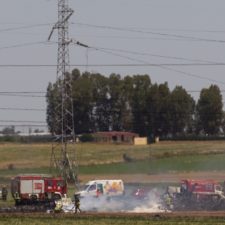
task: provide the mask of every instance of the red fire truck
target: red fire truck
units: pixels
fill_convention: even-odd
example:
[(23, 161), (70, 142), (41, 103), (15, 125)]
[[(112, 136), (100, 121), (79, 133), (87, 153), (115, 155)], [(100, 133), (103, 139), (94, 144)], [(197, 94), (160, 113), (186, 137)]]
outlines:
[(24, 204), (28, 204), (39, 203), (43, 202), (43, 203), (60, 198), (67, 193), (67, 187), (66, 183), (62, 178), (58, 177), (57, 178), (44, 175), (35, 174), (32, 174), (28, 175), (19, 175), (11, 179), (11, 192), (14, 199), (16, 203), (16, 205)]
[(222, 194), (222, 186), (217, 182), (213, 180), (193, 180), (190, 179), (186, 180), (182, 180), (181, 183), (181, 191), (190, 193), (198, 195), (205, 195), (203, 196), (209, 195)]
[(201, 209), (210, 210), (220, 208), (224, 208), (225, 204), (225, 198), (222, 186), (216, 181), (212, 180), (197, 180), (187, 179), (181, 181), (180, 191), (176, 193), (174, 193), (174, 199), (173, 197), (174, 206), (177, 210), (182, 209)]

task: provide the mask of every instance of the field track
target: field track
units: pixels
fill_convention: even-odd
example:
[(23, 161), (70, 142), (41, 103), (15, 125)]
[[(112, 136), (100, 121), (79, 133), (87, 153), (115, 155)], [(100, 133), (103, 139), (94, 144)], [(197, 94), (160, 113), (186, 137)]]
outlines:
[(131, 218), (145, 218), (154, 219), (159, 218), (157, 219), (163, 218), (161, 219), (170, 218), (224, 218), (225, 216), (225, 211), (192, 211), (182, 212), (178, 212), (150, 213), (137, 213), (115, 212), (111, 213), (105, 212), (107, 213), (91, 212), (85, 212), (77, 214), (69, 213), (60, 213), (54, 214), (56, 213), (36, 212), (8, 212), (0, 213), (0, 217), (21, 217), (21, 218), (25, 217), (36, 218), (60, 217), (70, 218), (74, 217), (79, 218), (86, 218), (84, 217), (92, 218), (90, 217), (97, 218), (122, 218), (126, 217)]
[[(225, 179), (224, 173), (225, 171), (189, 171), (187, 172), (176, 172), (164, 173), (150, 174), (152, 173), (146, 174), (121, 174), (119, 175), (115, 174), (111, 174), (107, 175), (107, 179), (117, 179), (118, 177), (124, 181), (126, 183), (140, 184), (147, 183), (152, 183), (150, 184), (159, 183), (178, 183), (183, 179), (211, 179), (220, 181), (224, 181)], [(80, 177), (82, 181), (88, 181), (94, 179), (93, 175), (81, 175)], [(106, 175), (98, 175), (98, 179), (105, 179)]]

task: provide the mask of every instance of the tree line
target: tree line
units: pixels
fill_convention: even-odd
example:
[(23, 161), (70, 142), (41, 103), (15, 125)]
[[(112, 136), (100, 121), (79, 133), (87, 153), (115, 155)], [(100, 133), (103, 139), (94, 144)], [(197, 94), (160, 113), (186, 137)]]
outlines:
[[(200, 92), (199, 100), (196, 102), (190, 94), (181, 86), (177, 86), (171, 91), (166, 82), (162, 84), (152, 83), (149, 75), (143, 74), (129, 75), (122, 77), (118, 74), (112, 74), (108, 77), (98, 73), (93, 73), (87, 72), (81, 73), (78, 69), (74, 69), (71, 74), (66, 75), (67, 79), (71, 79), (72, 83), (72, 94), (74, 113), (75, 134), (91, 133), (99, 131), (108, 131), (112, 130), (119, 131), (128, 131), (137, 133), (141, 136), (153, 137), (158, 136), (165, 137), (170, 136), (175, 137), (181, 135), (217, 135), (224, 131), (224, 117), (222, 97), (221, 92), (218, 86), (213, 84), (207, 88), (203, 88)], [(57, 114), (57, 106), (61, 100), (60, 95), (60, 82), (56, 80), (56, 83), (49, 83), (47, 90), (47, 122), (50, 132), (55, 133), (60, 130), (60, 124), (56, 126), (53, 122), (52, 118)]]

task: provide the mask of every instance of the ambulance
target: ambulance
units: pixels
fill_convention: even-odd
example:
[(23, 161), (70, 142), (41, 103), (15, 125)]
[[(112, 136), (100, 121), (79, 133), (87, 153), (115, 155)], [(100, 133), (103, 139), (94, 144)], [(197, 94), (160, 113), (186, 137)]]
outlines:
[(92, 180), (88, 182), (87, 182), (84, 187), (81, 191), (74, 193), (80, 195), (80, 197), (99, 197), (104, 196), (109, 197), (120, 196), (124, 195), (124, 184), (122, 180)]

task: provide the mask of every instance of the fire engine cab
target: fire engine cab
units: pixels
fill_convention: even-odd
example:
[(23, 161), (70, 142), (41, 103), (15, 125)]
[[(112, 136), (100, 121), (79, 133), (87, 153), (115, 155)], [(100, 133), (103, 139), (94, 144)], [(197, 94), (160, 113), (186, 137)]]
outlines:
[(56, 177), (51, 177), (47, 175), (40, 175), (32, 174), (28, 175), (19, 175), (11, 179), (11, 193), (16, 203), (16, 205), (23, 204), (35, 203), (40, 202), (44, 202), (42, 203), (48, 202), (52, 200), (59, 199), (64, 195), (67, 193), (67, 186), (65, 181), (60, 177), (54, 178)]

